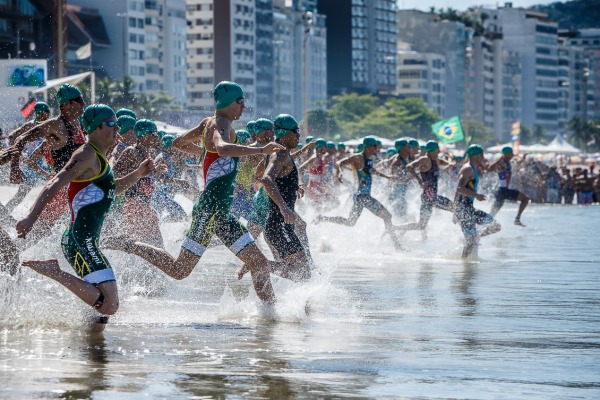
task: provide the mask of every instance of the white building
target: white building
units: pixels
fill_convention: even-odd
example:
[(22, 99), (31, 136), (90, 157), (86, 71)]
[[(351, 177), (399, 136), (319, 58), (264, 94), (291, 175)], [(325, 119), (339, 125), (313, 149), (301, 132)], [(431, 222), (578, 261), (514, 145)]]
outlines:
[(185, 75), (186, 66), (182, 59), (186, 51), (182, 27), (186, 24), (184, 9), (185, 0), (156, 0), (152, 1), (136, 0), (70, 0), (69, 3), (96, 9), (103, 18), (112, 46), (105, 48), (96, 48), (93, 54), (95, 64), (102, 63), (103, 68), (112, 79), (122, 80), (124, 76), (130, 76), (135, 82), (136, 91), (152, 94), (165, 93), (174, 97), (178, 103), (184, 104), (186, 99), (185, 90)]
[(445, 95), (446, 90), (445, 85), (445, 57), (441, 55), (433, 53), (420, 53), (415, 51), (400, 49), (398, 52), (397, 71), (398, 69), (397, 84), (394, 94), (402, 98), (411, 97), (416, 97), (422, 99), (429, 107), (437, 112), (441, 116), (446, 116), (445, 105), (446, 100)]
[(214, 104), (212, 92), (216, 83), (226, 80), (236, 82), (242, 86), (246, 96), (246, 109), (244, 113), (245, 120), (254, 118), (256, 110), (256, 53), (255, 48), (256, 38), (255, 34), (256, 14), (254, 0), (187, 0), (187, 16), (189, 23), (187, 33), (188, 61), (188, 103), (191, 108), (209, 111), (214, 109)]
[[(561, 44), (561, 48), (567, 44), (583, 50), (583, 59), (577, 60), (570, 65), (571, 74), (569, 87), (573, 86), (581, 90), (581, 94), (575, 94), (575, 100), (578, 104), (575, 107), (575, 114), (583, 116), (590, 119), (600, 119), (600, 28), (591, 28), (587, 29), (575, 30), (560, 32), (560, 36), (565, 39)], [(584, 87), (585, 85), (586, 97), (583, 96)]]
[(483, 10), (489, 15), (488, 24), (494, 24), (498, 26), (503, 35), (503, 45), (504, 49), (520, 54), (522, 71), (521, 88), (522, 99), (521, 104), (521, 124), (529, 128), (536, 124), (541, 125), (548, 136), (553, 136), (559, 131), (558, 76), (558, 57), (557, 53), (558, 41), (557, 23), (548, 19), (546, 14), (539, 11), (520, 8), (512, 8), (512, 4), (508, 3), (505, 7), (494, 10)]

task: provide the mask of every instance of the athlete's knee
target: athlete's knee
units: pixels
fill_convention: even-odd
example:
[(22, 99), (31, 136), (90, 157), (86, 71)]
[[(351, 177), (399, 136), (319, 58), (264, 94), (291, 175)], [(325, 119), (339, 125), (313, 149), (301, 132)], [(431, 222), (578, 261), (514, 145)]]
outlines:
[[(100, 313), (104, 315), (114, 315), (118, 310), (119, 306), (119, 302), (117, 298), (105, 298), (102, 294), (97, 302), (93, 305), (96, 310)], [(103, 302), (98, 306), (98, 303), (101, 301)]]

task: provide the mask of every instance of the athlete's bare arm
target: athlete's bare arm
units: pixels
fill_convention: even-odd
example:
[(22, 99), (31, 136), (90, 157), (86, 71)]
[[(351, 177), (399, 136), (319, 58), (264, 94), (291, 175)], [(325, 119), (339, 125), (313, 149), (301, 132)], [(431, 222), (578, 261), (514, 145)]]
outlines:
[(426, 171), (428, 170), (423, 168), (426, 167), (428, 163), (431, 169), (431, 164), (427, 156), (421, 156), (421, 157), (408, 164), (405, 169), (418, 181), (420, 186), (424, 188), (424, 183), (420, 175), (416, 173), (415, 169), (417, 168), (421, 171)]
[(267, 154), (284, 149), (284, 147), (272, 141), (263, 147), (255, 147), (233, 144), (235, 140), (235, 132), (232, 130), (230, 121), (225, 118), (220, 117), (216, 117), (208, 123), (206, 137), (206, 141), (205, 148), (210, 151), (216, 151), (221, 156), (236, 157), (240, 157), (258, 154)]
[(117, 160), (115, 164), (114, 171), (116, 177), (123, 177), (129, 174), (135, 170), (143, 160), (140, 156), (138, 150), (134, 146), (130, 146), (123, 151)]
[(201, 121), (199, 125), (193, 128), (180, 136), (173, 141), (172, 147), (189, 154), (198, 155), (202, 155), (203, 149), (201, 145), (203, 138), (202, 136), (207, 122), (210, 118), (206, 118)]
[(262, 182), (266, 192), (279, 208), (286, 224), (293, 224), (295, 221), (296, 213), (287, 206), (283, 199), (275, 182), (275, 179), (280, 176), (285, 174), (287, 167), (289, 157), (287, 151), (281, 151), (272, 155), (263, 177)]
[(141, 162), (135, 170), (123, 177), (115, 180), (116, 188), (116, 194), (120, 194), (124, 192), (128, 189), (140, 179), (148, 175), (149, 175), (155, 171), (154, 162), (150, 159), (146, 159)]
[(34, 204), (27, 217), (19, 221), (16, 226), (18, 237), (24, 239), (45, 207), (54, 197), (59, 190), (73, 180), (80, 178), (85, 179), (94, 175), (98, 172), (99, 167), (95, 151), (89, 146), (83, 146), (74, 152), (71, 158), (62, 170), (48, 181), (38, 196)]

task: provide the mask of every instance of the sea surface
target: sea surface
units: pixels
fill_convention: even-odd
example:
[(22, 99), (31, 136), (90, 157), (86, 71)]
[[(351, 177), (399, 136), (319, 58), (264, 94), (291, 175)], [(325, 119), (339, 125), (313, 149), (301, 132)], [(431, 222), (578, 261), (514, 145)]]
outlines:
[[(383, 236), (383, 223), (366, 211), (354, 228), (324, 224), (308, 226), (315, 266), (313, 280), (301, 285), (273, 277), (278, 303), (273, 311), (262, 307), (250, 288), (250, 278), (235, 279), (240, 264), (223, 245), (209, 249), (190, 277), (182, 281), (169, 280), (139, 259), (122, 253), (105, 251), (118, 276), (121, 303), (119, 313), (111, 318), (103, 337), (85, 333), (90, 310), (63, 287), (24, 268), (16, 277), (0, 276), (0, 398), (13, 399), (291, 399), (296, 398), (413, 399), (600, 399), (600, 206), (530, 206), (522, 216), (527, 228), (512, 225), (517, 205), (507, 203), (498, 216), (503, 231), (481, 240), (478, 257), (468, 262), (461, 260), (462, 235), (448, 213), (435, 211), (426, 234), (411, 232), (404, 236), (405, 252), (395, 252), (388, 237)], [(65, 270), (69, 269), (59, 249), (61, 226), (51, 236), (23, 253), (21, 259), (57, 257)], [(186, 226), (182, 223), (162, 226), (169, 251), (177, 252)], [(349, 203), (345, 203), (329, 215), (348, 213)], [(487, 211), (490, 203), (477, 203)]]

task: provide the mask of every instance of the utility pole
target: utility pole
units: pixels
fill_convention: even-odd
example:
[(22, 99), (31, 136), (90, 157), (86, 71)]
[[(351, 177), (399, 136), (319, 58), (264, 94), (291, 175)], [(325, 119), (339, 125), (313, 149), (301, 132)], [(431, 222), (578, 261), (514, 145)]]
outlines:
[(66, 11), (65, 0), (54, 0), (53, 24), (54, 30), (54, 42), (55, 60), (56, 78), (65, 77), (65, 66), (67, 46), (67, 34)]
[(308, 43), (308, 39), (310, 35), (314, 16), (313, 12), (309, 11), (305, 11), (303, 16), (304, 28), (304, 38), (303, 36), (304, 44), (304, 73), (303, 108), (304, 118), (306, 129), (306, 136), (310, 135), (308, 120), (308, 76), (309, 64), (308, 50), (309, 48)]

